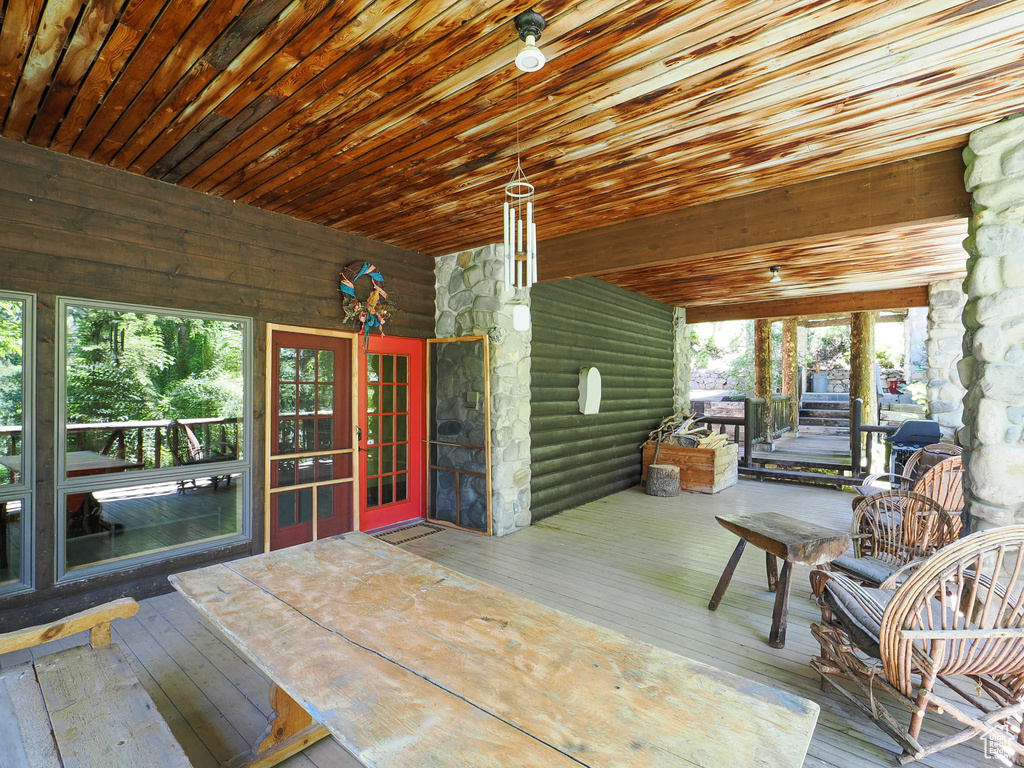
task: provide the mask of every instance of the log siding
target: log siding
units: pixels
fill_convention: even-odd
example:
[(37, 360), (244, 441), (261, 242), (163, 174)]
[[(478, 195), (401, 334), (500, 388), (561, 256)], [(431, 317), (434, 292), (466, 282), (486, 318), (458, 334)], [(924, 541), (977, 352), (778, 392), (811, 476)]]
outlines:
[[(532, 289), (533, 338), (532, 345), (531, 425), (532, 513), (534, 521), (632, 486), (640, 482), (641, 464), (640, 444), (673, 406), (673, 308), (592, 278), (541, 284)], [(596, 366), (602, 374), (602, 400), (599, 414), (585, 416), (577, 412), (579, 369), (585, 366)]]
[[(321, 328), (342, 329), (337, 277), (342, 267), (354, 260), (370, 260), (382, 270), (389, 293), (402, 310), (387, 327), (388, 335), (432, 337), (434, 325), (434, 263), (431, 257), (5, 139), (0, 139), (0, 288), (37, 294), (37, 322), (35, 591), (0, 599), (0, 628), (37, 621), (123, 594), (141, 597), (167, 591), (166, 574), (262, 549), (264, 465), (263, 461), (266, 322)], [(254, 405), (252, 544), (217, 549), (59, 586), (54, 586), (54, 432), (57, 296), (102, 300), (252, 317), (254, 321), (253, 401)]]

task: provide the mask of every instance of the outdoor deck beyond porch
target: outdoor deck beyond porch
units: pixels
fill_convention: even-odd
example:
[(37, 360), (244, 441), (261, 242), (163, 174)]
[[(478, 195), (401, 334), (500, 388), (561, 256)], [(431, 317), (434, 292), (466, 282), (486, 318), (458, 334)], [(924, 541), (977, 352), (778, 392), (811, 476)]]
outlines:
[[(737, 539), (713, 520), (716, 514), (775, 511), (842, 530), (850, 526), (850, 494), (820, 489), (743, 480), (717, 495), (685, 494), (675, 498), (653, 498), (634, 488), (543, 520), (530, 528), (504, 538), (488, 538), (459, 531), (447, 531), (411, 542), (408, 549), (466, 574), (641, 640), (819, 702), (822, 712), (804, 765), (849, 768), (892, 765), (896, 747), (868, 720), (834, 694), (823, 694), (807, 661), (818, 649), (807, 627), (821, 615), (808, 596), (807, 567), (795, 566), (786, 648), (775, 651), (766, 644), (774, 597), (766, 590), (764, 560), (758, 550), (749, 551), (739, 565), (728, 592), (715, 614), (706, 605)], [(264, 727), (269, 710), (267, 681), (213, 634), (181, 597), (171, 594), (144, 601), (136, 618), (114, 622), (115, 638), (196, 768), (213, 768), (248, 748)], [(358, 764), (328, 738), (282, 765), (327, 768), (354, 768)], [(976, 741), (923, 760), (918, 766), (936, 768), (991, 765)], [(0, 669), (25, 659), (26, 651), (0, 657)], [(49, 643), (33, 650), (39, 656), (56, 649)], [(79, 635), (59, 644), (66, 647), (87, 640)]]

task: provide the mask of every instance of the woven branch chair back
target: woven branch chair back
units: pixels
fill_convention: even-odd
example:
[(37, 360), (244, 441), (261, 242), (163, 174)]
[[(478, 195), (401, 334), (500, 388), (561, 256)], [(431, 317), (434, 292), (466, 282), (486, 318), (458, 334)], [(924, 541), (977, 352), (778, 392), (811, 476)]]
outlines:
[(964, 507), (963, 474), (962, 456), (954, 456), (940, 462), (922, 473), (915, 483), (913, 491), (936, 501), (939, 505), (953, 516), (956, 533), (959, 534), (959, 513)]
[(924, 446), (913, 453), (904, 465), (902, 475), (910, 479), (911, 483), (898, 489), (905, 490), (912, 490), (914, 483), (919, 479), (918, 475), (946, 458), (962, 455), (962, 447), (945, 443), (936, 443)]
[[(936, 675), (971, 675), (988, 676), (1001, 683), (1018, 701), (1024, 688), (1024, 525), (999, 528), (971, 535), (938, 551), (913, 572), (886, 608), (881, 622), (880, 653), (887, 680), (910, 698), (914, 692), (912, 672), (934, 668)], [(905, 639), (901, 633), (908, 630), (944, 630), (945, 637), (931, 639)]]
[(928, 556), (957, 539), (953, 520), (940, 504), (928, 497), (910, 491), (894, 490), (879, 492), (863, 498), (854, 511), (852, 529), (858, 536), (854, 540), (854, 553), (857, 558), (867, 555), (894, 566), (901, 566), (915, 559)]

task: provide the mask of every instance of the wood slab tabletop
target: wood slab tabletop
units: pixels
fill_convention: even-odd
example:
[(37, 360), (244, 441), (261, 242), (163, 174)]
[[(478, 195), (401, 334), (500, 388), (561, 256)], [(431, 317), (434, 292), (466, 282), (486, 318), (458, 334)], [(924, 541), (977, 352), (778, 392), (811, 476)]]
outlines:
[(173, 576), (170, 582), (248, 658), (365, 765), (386, 768), (581, 768), (668, 768), (676, 766), (795, 768), (801, 765), (820, 710), (815, 703), (629, 638), (483, 583), (365, 535), (352, 533)]
[(833, 561), (847, 551), (851, 544), (849, 534), (772, 512), (716, 516), (716, 520), (725, 528), (767, 552), (786, 561), (814, 566)]

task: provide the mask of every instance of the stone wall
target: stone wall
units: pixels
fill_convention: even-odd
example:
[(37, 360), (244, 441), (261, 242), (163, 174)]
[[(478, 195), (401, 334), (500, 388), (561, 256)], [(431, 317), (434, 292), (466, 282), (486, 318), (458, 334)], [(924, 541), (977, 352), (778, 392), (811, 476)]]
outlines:
[(930, 418), (938, 422), (945, 438), (952, 438), (957, 430), (963, 426), (963, 398), (966, 392), (961, 382), (957, 365), (962, 358), (964, 329), (962, 315), (967, 296), (963, 291), (962, 281), (952, 280), (934, 283), (929, 286), (928, 335), (926, 344), (928, 372), (928, 413)]
[(967, 164), (965, 183), (973, 198), (973, 214), (965, 247), (968, 253), (966, 288), (968, 300), (963, 311), (964, 326), (963, 357), (957, 369), (968, 394), (964, 397), (964, 426), (958, 435), (965, 450), (967, 506), (974, 529), (1024, 522), (1024, 443), (1021, 438), (1024, 421), (1024, 114), (1019, 114), (973, 132), (963, 158)]
[(685, 308), (674, 307), (673, 312), (673, 406), (676, 412), (684, 409), (689, 410), (690, 406), (691, 372), (691, 360), (692, 352), (689, 335), (689, 328), (686, 322)]
[(512, 309), (515, 304), (530, 305), (530, 289), (512, 289), (503, 284), (503, 246), (490, 245), (485, 247), (438, 258), (436, 264), (436, 337), (484, 335), (488, 336), (491, 407), (491, 442), (492, 530), (495, 535), (503, 535), (529, 525), (531, 521), (530, 508), (530, 362), (532, 330), (516, 331), (513, 326)]

